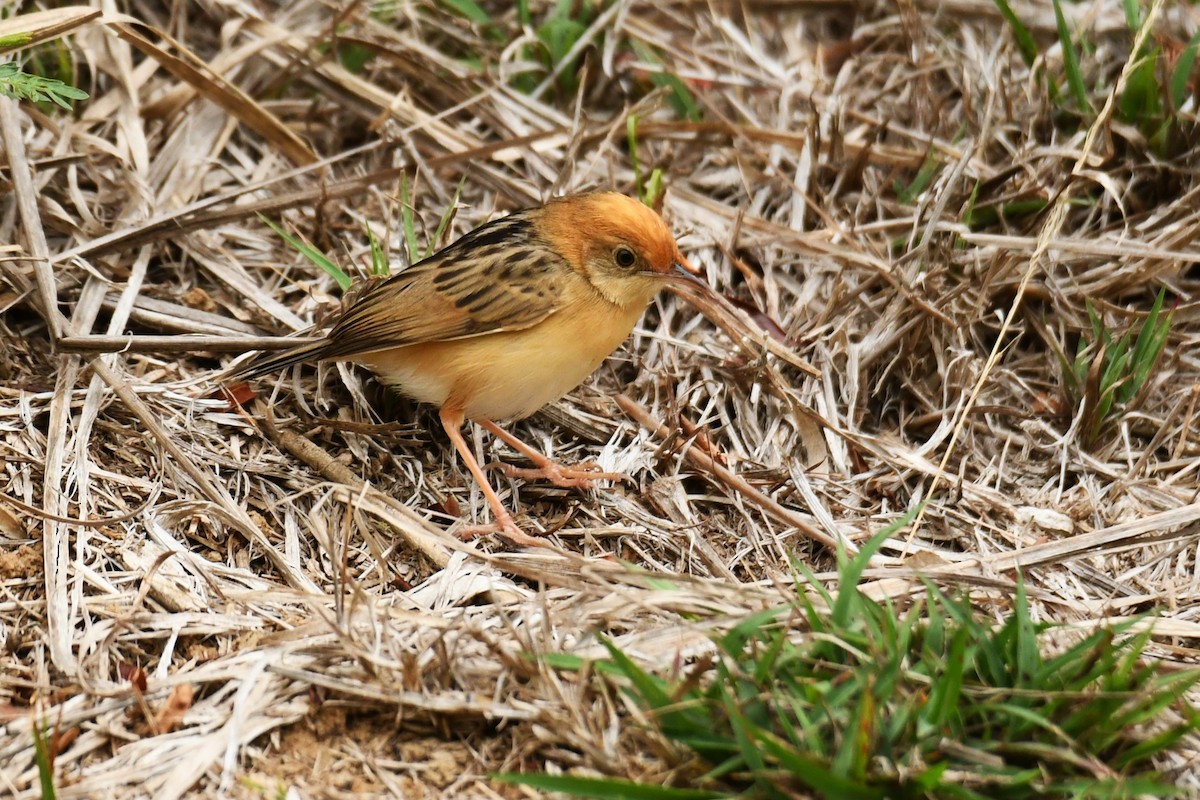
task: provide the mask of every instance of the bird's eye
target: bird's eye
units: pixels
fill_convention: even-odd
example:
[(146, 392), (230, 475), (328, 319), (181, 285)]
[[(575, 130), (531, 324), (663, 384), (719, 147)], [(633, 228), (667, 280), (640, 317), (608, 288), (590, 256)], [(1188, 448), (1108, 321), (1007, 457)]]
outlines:
[(637, 260), (635, 253), (629, 248), (625, 246), (619, 246), (614, 252), (614, 259), (617, 265), (623, 268), (628, 268), (633, 266)]

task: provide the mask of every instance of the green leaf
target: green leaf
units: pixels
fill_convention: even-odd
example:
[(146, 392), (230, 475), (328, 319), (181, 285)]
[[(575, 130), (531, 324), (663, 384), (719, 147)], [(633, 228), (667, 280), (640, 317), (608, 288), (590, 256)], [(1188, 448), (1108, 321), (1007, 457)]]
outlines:
[[(693, 122), (700, 121), (703, 115), (697, 102), (682, 80), (675, 75), (664, 70), (650, 73), (650, 80), (658, 87), (666, 87), (669, 91), (668, 99), (677, 117)], [(661, 65), (661, 60), (652, 49), (636, 40), (631, 40), (631, 44), (638, 58), (653, 65)]]
[(353, 280), (348, 275), (322, 252), (309, 244), (294, 237), (281, 227), (260, 213), (258, 218), (312, 263), (319, 267), (332, 277), (343, 292), (350, 288)]
[(1053, 0), (1053, 4), (1060, 43), (1063, 54), (1064, 66), (1067, 75), (1068, 85), (1078, 107), (1082, 111), (1089, 112), (1093, 110), (1090, 103), (1080, 67), (1079, 58), (1063, 13), (1060, 0)]
[(663, 170), (657, 167), (652, 170), (649, 181), (646, 184), (641, 194), (641, 199), (643, 203), (649, 207), (654, 208), (663, 191)]
[(1118, 393), (1118, 402), (1124, 404), (1130, 402), (1141, 390), (1160, 356), (1169, 335), (1172, 314), (1168, 313), (1164, 319), (1161, 314), (1164, 301), (1166, 288), (1162, 287), (1156, 297), (1151, 309), (1138, 334), (1130, 361), (1130, 374)]
[(31, 727), (34, 743), (35, 758), (41, 790), (41, 800), (56, 800), (56, 789), (54, 783), (54, 769), (53, 758), (51, 754), (49, 737), (47, 731), (49, 726), (44, 723), (40, 723), (35, 720)]
[(474, 23), (482, 25), (491, 25), (491, 19), (485, 10), (473, 0), (442, 0), (442, 4), (460, 16)]
[(601, 637), (600, 642), (609, 653), (622, 675), (629, 679), (644, 701), (648, 703), (650, 708), (660, 709), (671, 704), (672, 700), (664, 690), (662, 681), (639, 668), (625, 653), (606, 637)]
[(1122, 0), (1127, 25), (1131, 32), (1136, 34), (1139, 30), (1141, 26), (1141, 14), (1138, 0)]
[(0, 52), (21, 48), (28, 44), (32, 41), (33, 37), (32, 33), (27, 32), (23, 32), (0, 37)]
[(1160, 51), (1156, 48), (1140, 58), (1129, 74), (1118, 102), (1118, 109), (1122, 120), (1129, 123), (1143, 125), (1154, 123), (1163, 116), (1161, 93), (1157, 78), (1157, 67)]
[(13, 62), (0, 64), (0, 94), (14, 99), (35, 102), (51, 102), (65, 109), (70, 110), (70, 100), (79, 100), (88, 98), (88, 94), (57, 79), (48, 78), (23, 72)]
[(1200, 29), (1191, 38), (1179, 57), (1170, 80), (1170, 96), (1173, 109), (1179, 109), (1185, 101), (1189, 82), (1200, 46)]
[(757, 740), (761, 748), (780, 762), (791, 774), (825, 798), (836, 798), (840, 800), (881, 800), (889, 795), (883, 788), (874, 788), (848, 778), (836, 770), (829, 768), (818, 759), (814, 759), (801, 752), (789, 747), (777, 737), (763, 733)]
[(425, 253), (426, 259), (433, 253), (437, 243), (441, 242), (444, 235), (456, 213), (458, 205), (466, 179), (465, 174), (461, 179), (449, 204), (443, 212), (440, 218), (432, 240), (428, 243)]
[(560, 792), (580, 797), (599, 798), (607, 800), (706, 800), (727, 797), (727, 793), (703, 790), (665, 787), (609, 778), (591, 778), (572, 776), (555, 776), (540, 774), (492, 773), (489, 778), (513, 785), (522, 785), (546, 791)]
[(1032, 67), (1038, 56), (1038, 50), (1033, 37), (1029, 30), (1017, 16), (1006, 0), (994, 0), (995, 4), (1001, 15), (1008, 23), (1012, 31), (1021, 56), (1026, 65)]
[(642, 174), (640, 161), (638, 151), (638, 138), (637, 134), (638, 118), (637, 114), (630, 114), (627, 118), (626, 125), (627, 143), (630, 159), (634, 173), (634, 181), (636, 189), (640, 194), (642, 186)]
[(400, 179), (400, 192), (402, 225), (404, 233), (408, 259), (410, 264), (420, 260), (420, 251), (415, 230), (415, 214), (408, 181), (406, 174), (401, 174)]
[(926, 157), (916, 176), (908, 186), (902, 188), (898, 181), (896, 185), (898, 199), (905, 205), (912, 205), (929, 186), (941, 168), (941, 164), (931, 151)]
[[(864, 544), (862, 548), (854, 558), (839, 567), (839, 592), (830, 615), (834, 625), (840, 628), (850, 627), (858, 605), (862, 602), (862, 595), (857, 590), (857, 585), (871, 558), (882, 546), (885, 541), (908, 525), (917, 515), (920, 509), (924, 504), (924, 500), (921, 505), (915, 506), (904, 515), (885, 527)], [(845, 554), (838, 553), (840, 558)]]
[(371, 227), (368, 223), (363, 226), (368, 238), (371, 261), (371, 275), (378, 277), (388, 276), (390, 268), (386, 255), (382, 246), (375, 236)]

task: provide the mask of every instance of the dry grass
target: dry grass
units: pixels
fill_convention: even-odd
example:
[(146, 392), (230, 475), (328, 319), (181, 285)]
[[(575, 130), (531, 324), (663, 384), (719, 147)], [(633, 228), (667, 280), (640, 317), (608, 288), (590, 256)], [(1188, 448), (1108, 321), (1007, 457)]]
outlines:
[[(0, 454), (0, 793), (38, 796), (31, 723), (57, 726), (59, 797), (275, 796), (277, 781), (305, 796), (517, 796), (486, 778), (487, 771), (577, 767), (661, 780), (667, 767), (621, 699), (523, 656), (527, 651), (598, 655), (597, 631), (649, 663), (684, 662), (709, 648), (707, 632), (786, 593), (793, 558), (828, 571), (831, 541), (852, 546), (927, 498), (922, 520), (889, 545), (871, 575), (875, 591), (900, 597), (913, 589), (911, 565), (971, 584), (1001, 608), (1021, 567), (1043, 618), (1080, 623), (1156, 611), (1161, 657), (1192, 663), (1200, 630), (1200, 446), (1194, 424), (1200, 390), (1196, 148), (1156, 161), (1137, 132), (1105, 115), (1071, 135), (1021, 61), (992, 2), (876, 2), (616, 3), (595, 30), (580, 95), (563, 94), (554, 80), (530, 96), (508, 86), (522, 56), (434, 2), (394, 3), (385, 16), (360, 3), (126, 2), (126, 18), (62, 14), (37, 24), (61, 33), (78, 84), (93, 95), (70, 116), (0, 99), (0, 243), (0, 313)], [(497, 538), (461, 544), (445, 528), (488, 512), (428, 410), (388, 397), (364, 373), (333, 364), (264, 382), (244, 412), (214, 393), (231, 353), (306, 329), (337, 306), (336, 288), (255, 217), (276, 217), (354, 270), (369, 264), (366, 223), (403, 262), (401, 175), (411, 190), (422, 241), (463, 185), (452, 233), (559, 192), (598, 186), (634, 192), (624, 122), (639, 113), (642, 162), (666, 172), (665, 212), (687, 253), (721, 292), (762, 309), (819, 375), (739, 342), (676, 297), (661, 298), (623, 349), (579, 389), (517, 430), (562, 460), (595, 460), (636, 480), (586, 493), (494, 478), (528, 529), (547, 532), (550, 549), (515, 553)], [(1160, 285), (1178, 300), (1170, 340), (1140, 404), (1086, 447), (1054, 350), (1073, 352), (1091, 301), (1119, 331), (1142, 319)], [(630, 52), (603, 46), (600, 34), (650, 45), (693, 91), (705, 121), (681, 122)], [(1115, 83), (1130, 51), (1118, 1), (1068, 6)], [(961, 220), (977, 184), (977, 205), (1041, 198), (1046, 210), (971, 230)], [(1200, 16), (1184, 5), (1162, 8), (1156, 31), (1186, 41)], [(1055, 61), (1049, 4), (1015, 6)], [(330, 60), (331, 40), (376, 53), (358, 73)], [(939, 167), (925, 191), (905, 200), (903, 191), (931, 158)], [(1163, 766), (1198, 788), (1194, 751)], [(513, 456), (477, 436), (480, 457)]]

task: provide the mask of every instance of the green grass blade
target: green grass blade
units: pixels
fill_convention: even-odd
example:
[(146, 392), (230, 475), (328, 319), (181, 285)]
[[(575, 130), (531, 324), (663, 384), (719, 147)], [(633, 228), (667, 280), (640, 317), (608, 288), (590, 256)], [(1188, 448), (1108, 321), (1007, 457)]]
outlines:
[(763, 610), (750, 615), (733, 627), (718, 640), (718, 644), (723, 652), (735, 656), (739, 655), (749, 640), (762, 633), (763, 629), (775, 621), (790, 609), (784, 607), (777, 607)]
[(656, 167), (651, 171), (651, 175), (644, 188), (640, 198), (644, 204), (651, 208), (655, 208), (659, 198), (663, 192), (664, 182), (663, 178), (664, 174), (661, 168)]
[(1036, 675), (1041, 669), (1043, 661), (1037, 637), (1037, 632), (1030, 613), (1028, 598), (1023, 578), (1018, 575), (1013, 606), (1012, 618), (1015, 622), (1014, 631), (1014, 646), (1019, 679), (1023, 683), (1030, 676)]
[(440, 243), (456, 213), (458, 205), (466, 179), (465, 174), (457, 186), (450, 203), (444, 211), (440, 218), (433, 238), (427, 246), (425, 253), (426, 259), (432, 254), (435, 247)]
[(1019, 51), (1025, 64), (1031, 67), (1038, 57), (1038, 49), (1033, 37), (1029, 30), (1013, 11), (1007, 0), (993, 0), (1001, 15), (1010, 26)]
[(1097, 405), (1097, 419), (1101, 421), (1106, 420), (1116, 399), (1116, 394), (1120, 387), (1128, 378), (1128, 366), (1130, 355), (1130, 334), (1126, 331), (1113, 347), (1108, 349), (1104, 354), (1105, 365), (1100, 377), (1099, 390), (1100, 396)]
[(579, 797), (598, 798), (602, 800), (709, 800), (731, 796), (724, 792), (693, 789), (665, 787), (610, 778), (593, 778), (570, 776), (554, 776), (542, 774), (493, 773), (488, 776), (494, 780), (514, 785), (521, 785), (546, 791), (560, 792)]
[(639, 667), (618, 647), (608, 637), (600, 637), (600, 643), (606, 648), (622, 675), (626, 677), (634, 686), (644, 701), (653, 709), (659, 709), (672, 704), (672, 698), (664, 691), (662, 682)]
[(1150, 52), (1140, 57), (1135, 67), (1130, 71), (1118, 104), (1118, 110), (1123, 121), (1144, 126), (1154, 124), (1161, 119), (1163, 111), (1157, 69), (1160, 58), (1160, 51), (1156, 48)]
[(1159, 326), (1159, 321), (1165, 298), (1166, 287), (1161, 287), (1141, 328), (1135, 341), (1132, 359), (1135, 375), (1139, 365), (1145, 363), (1153, 352), (1154, 342), (1157, 337)]
[(627, 119), (626, 125), (627, 145), (631, 163), (634, 173), (634, 179), (635, 189), (640, 195), (642, 187), (642, 174), (638, 150), (638, 138), (637, 134), (638, 118), (637, 114), (630, 114)]
[(51, 754), (50, 743), (46, 730), (35, 720), (31, 727), (34, 743), (35, 758), (41, 790), (41, 800), (56, 800), (56, 790), (54, 782), (54, 760)]
[(1178, 725), (1173, 726), (1134, 743), (1132, 747), (1113, 758), (1111, 764), (1114, 768), (1120, 770), (1137, 763), (1160, 756), (1172, 748), (1190, 734), (1194, 734), (1200, 727), (1200, 719), (1193, 715), (1190, 719)]
[(938, 173), (942, 165), (940, 161), (930, 152), (926, 157), (913, 180), (906, 188), (897, 182), (896, 186), (897, 196), (901, 203), (908, 205), (914, 204), (918, 197), (926, 190)]
[(0, 36), (0, 53), (10, 50), (19, 49), (30, 43), (33, 38), (32, 34), (28, 32), (23, 32), (4, 36)]
[(1139, 30), (1141, 26), (1141, 17), (1139, 0), (1122, 0), (1123, 9), (1125, 14), (1127, 25), (1131, 32), (1136, 34)]
[(490, 26), (492, 23), (491, 18), (487, 12), (478, 4), (472, 0), (442, 0), (442, 4), (460, 16), (474, 23), (484, 26)]
[(260, 213), (258, 218), (312, 263), (320, 268), (332, 277), (343, 292), (350, 288), (353, 280), (348, 275), (322, 252), (309, 244), (298, 239), (290, 234), (280, 226)]
[(819, 760), (811, 758), (789, 746), (777, 737), (764, 734), (756, 739), (762, 750), (773, 757), (794, 776), (821, 796), (825, 798), (844, 800), (881, 800), (888, 795), (883, 788), (875, 788), (857, 781), (850, 780), (836, 770), (830, 769)]
[[(678, 117), (693, 122), (700, 121), (703, 115), (699, 105), (690, 91), (679, 77), (663, 69), (650, 72), (650, 79), (656, 86), (668, 88), (669, 92), (668, 99)], [(652, 49), (638, 41), (631, 40), (631, 44), (638, 58), (652, 65), (661, 67), (661, 60)]]
[(1173, 109), (1179, 109), (1185, 101), (1189, 82), (1200, 45), (1200, 29), (1191, 38), (1181, 53), (1171, 76), (1169, 91)]
[(1093, 110), (1088, 98), (1088, 94), (1080, 68), (1079, 57), (1070, 33), (1061, 5), (1061, 0), (1053, 0), (1053, 4), (1059, 38), (1063, 54), (1064, 67), (1067, 77), (1068, 85), (1078, 107), (1081, 111), (1089, 112)]
[(962, 689), (967, 660), (967, 646), (969, 631), (966, 627), (960, 627), (952, 636), (945, 660), (945, 671), (933, 681), (928, 700), (921, 711), (920, 725), (928, 733), (960, 727), (957, 723), (957, 709), (962, 699)]
[(1130, 377), (1122, 386), (1117, 400), (1124, 405), (1134, 399), (1140, 392), (1158, 361), (1169, 337), (1172, 315), (1169, 311), (1164, 317), (1162, 313), (1166, 289), (1161, 288), (1139, 333), (1130, 360)]
[(915, 518), (920, 509), (918, 505), (871, 537), (854, 558), (841, 566), (839, 570), (839, 591), (832, 610), (831, 618), (835, 626), (848, 629), (862, 598), (856, 587), (871, 558), (888, 538), (904, 528)]
[(410, 264), (420, 260), (420, 250), (415, 230), (415, 215), (411, 195), (411, 189), (406, 175), (402, 174), (400, 178), (400, 193), (402, 226), (405, 238), (408, 260)]
[(382, 246), (374, 234), (370, 224), (363, 225), (368, 238), (371, 260), (371, 275), (378, 277), (388, 276), (390, 270), (386, 254)]
[(844, 731), (841, 745), (834, 757), (832, 767), (837, 774), (846, 775), (859, 780), (865, 778), (874, 749), (875, 725), (879, 709), (875, 699), (875, 682), (872, 678), (858, 673), (857, 700), (848, 729)]

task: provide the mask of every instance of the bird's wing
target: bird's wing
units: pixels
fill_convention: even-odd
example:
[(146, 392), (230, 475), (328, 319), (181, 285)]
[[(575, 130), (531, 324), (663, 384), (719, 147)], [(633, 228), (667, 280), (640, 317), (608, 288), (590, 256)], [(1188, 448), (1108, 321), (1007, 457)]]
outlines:
[(362, 288), (335, 323), (317, 359), (341, 358), (407, 345), (464, 338), (502, 331), (529, 328), (545, 319), (560, 307), (564, 284), (577, 276), (562, 258), (537, 237), (533, 219), (526, 213), (517, 213), (476, 229), (440, 252), (391, 277)]

